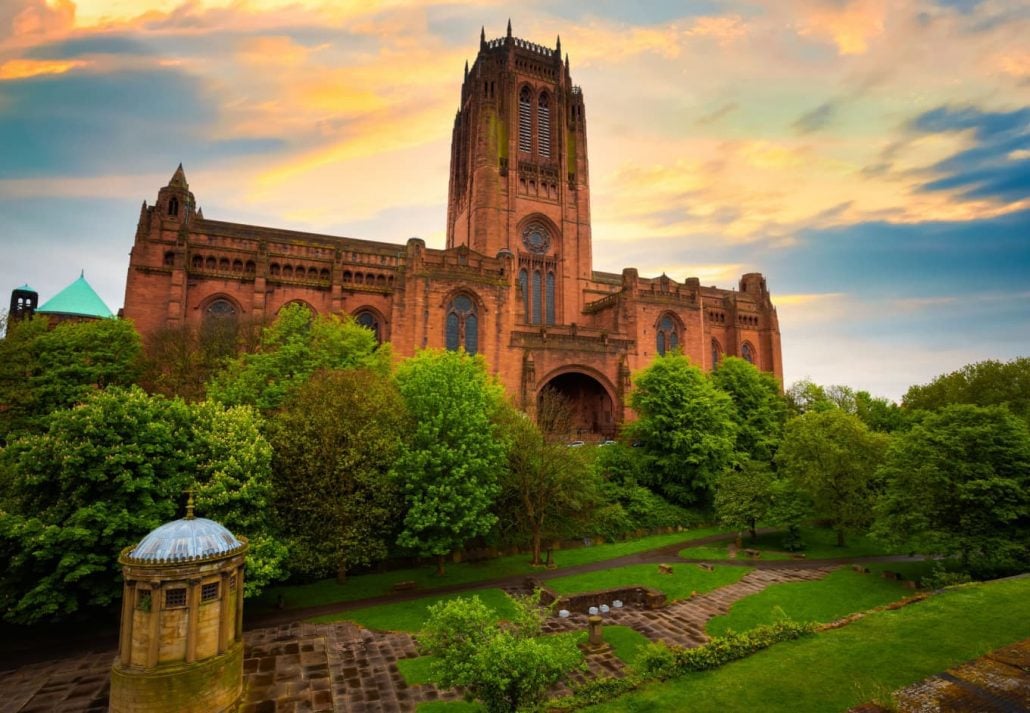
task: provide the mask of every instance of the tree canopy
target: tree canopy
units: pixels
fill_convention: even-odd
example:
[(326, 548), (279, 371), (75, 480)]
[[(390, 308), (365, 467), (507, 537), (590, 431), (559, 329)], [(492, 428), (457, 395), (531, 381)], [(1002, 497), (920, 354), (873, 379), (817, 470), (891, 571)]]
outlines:
[(1006, 406), (1013, 413), (1030, 423), (1030, 358), (1023, 357), (1007, 362), (988, 360), (968, 365), (954, 372), (939, 376), (928, 384), (910, 387), (903, 398), (903, 405), (908, 409), (936, 410), (952, 404), (968, 404), (982, 406)]
[(386, 377), (390, 368), (390, 351), (387, 345), (379, 346), (372, 331), (359, 325), (349, 317), (315, 316), (303, 305), (287, 305), (280, 312), (276, 320), (262, 331), (259, 349), (254, 352), (241, 354), (228, 362), (224, 370), (217, 374), (208, 386), (208, 397), (228, 405), (251, 404), (264, 412), (275, 409), (316, 371), (326, 369), (366, 368)]
[(715, 481), (731, 460), (735, 451), (737, 429), (734, 420), (734, 405), (729, 396), (715, 387), (710, 379), (684, 356), (675, 353), (658, 358), (635, 377), (630, 402), (639, 419), (627, 427), (629, 436), (640, 444), (645, 462), (643, 472), (647, 480), (643, 483), (656, 489), (675, 502), (685, 505), (710, 503)]
[(830, 518), (837, 533), (838, 546), (844, 546), (846, 533), (858, 531), (869, 525), (876, 494), (875, 472), (882, 459), (889, 437), (872, 431), (857, 417), (835, 408), (825, 411), (811, 411), (787, 423), (784, 438), (776, 459), (781, 473), (793, 480), (799, 489), (810, 496), (818, 516)]
[(780, 384), (773, 375), (762, 371), (744, 359), (727, 356), (712, 373), (711, 377), (715, 386), (730, 396), (736, 411), (735, 420), (737, 427), (736, 451), (744, 457), (756, 461), (771, 462), (782, 437), (783, 426), (787, 416), (787, 404), (780, 392)]
[(889, 541), (908, 544), (922, 552), (960, 556), (964, 564), (1016, 561), (1023, 567), (1030, 563), (1030, 435), (1026, 423), (1001, 407), (981, 407), (955, 403), (926, 416), (907, 432), (898, 435), (888, 451), (880, 474), (886, 481), (886, 490), (878, 505), (876, 532)]
[(81, 402), (92, 392), (112, 386), (129, 386), (138, 378), (141, 351), (139, 338), (130, 322), (113, 319), (59, 323), (51, 330), (45, 317), (37, 316), (31, 319), (9, 325), (6, 337), (0, 341), (0, 427), (0, 439), (6, 439), (18, 433), (45, 431), (47, 416), (51, 411), (70, 407)]
[(471, 538), (486, 534), (496, 521), (490, 507), (499, 491), (498, 478), (507, 450), (497, 419), (504, 397), (503, 389), (488, 376), (483, 358), (453, 351), (426, 350), (403, 362), (397, 369), (397, 383), (414, 425), (395, 462), (393, 472), (403, 492), (407, 512), (397, 543), (424, 555), (436, 555), (441, 575), (444, 556)]
[(335, 575), (342, 580), (349, 567), (367, 565), (385, 558), (397, 529), (393, 525), (403, 515), (401, 493), (389, 473), (410, 426), (406, 408), (393, 380), (363, 369), (319, 372), (288, 398), (268, 429), (275, 452), (275, 510), (290, 544), (292, 571), (307, 577)]
[(155, 527), (177, 517), (188, 487), (197, 490), (200, 512), (249, 537), (254, 545), (248, 560), (248, 593), (254, 593), (279, 573), (283, 550), (269, 530), (265, 498), (268, 488), (270, 452), (249, 409), (226, 409), (210, 404), (191, 408), (181, 401), (149, 396), (137, 387), (94, 392), (80, 406), (51, 413), (45, 433), (24, 435), (0, 450), (0, 551), (8, 565), (0, 574), (0, 609), (7, 620), (22, 623), (67, 617), (87, 609), (105, 607), (119, 597), (121, 588), (117, 559), (122, 548), (134, 544)]

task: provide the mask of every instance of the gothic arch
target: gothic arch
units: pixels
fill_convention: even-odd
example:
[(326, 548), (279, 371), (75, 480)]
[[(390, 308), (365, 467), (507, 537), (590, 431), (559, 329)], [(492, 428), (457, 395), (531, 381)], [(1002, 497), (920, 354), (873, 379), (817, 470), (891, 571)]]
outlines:
[(455, 288), (446, 295), (440, 306), (443, 317), (444, 347), (449, 350), (463, 348), (470, 354), (479, 353), (480, 336), (483, 332), (483, 321), (487, 313), (486, 306), (478, 294), (465, 288)]
[(660, 313), (654, 324), (656, 353), (662, 356), (676, 349), (682, 349), (685, 332), (685, 326), (678, 314), (669, 310)]
[[(553, 370), (540, 380), (536, 390), (537, 419), (540, 424), (554, 435), (566, 434), (570, 438), (575, 439), (604, 437), (611, 438), (615, 435), (621, 407), (614, 386), (604, 374), (593, 368), (580, 364), (564, 365)], [(542, 412), (544, 395), (549, 388), (560, 394), (568, 407), (557, 410), (566, 412), (566, 417), (553, 421), (554, 412), (547, 414)], [(560, 422), (565, 422), (568, 428), (556, 427)]]
[(589, 376), (599, 383), (605, 390), (614, 403), (617, 403), (616, 393), (617, 393), (615, 386), (607, 376), (595, 368), (581, 364), (569, 364), (554, 369), (545, 375), (538, 383), (536, 389), (537, 398), (550, 381), (560, 376), (571, 373), (579, 373)]
[[(389, 331), (389, 326), (387, 321), (382, 312), (378, 309), (370, 305), (364, 305), (351, 312), (352, 318), (359, 324), (371, 329), (375, 334), (377, 342), (381, 343), (388, 341)], [(371, 316), (371, 323), (367, 320), (366, 315)]]
[(280, 305), (276, 312), (278, 314), (287, 307), (293, 305), (299, 305), (304, 307), (311, 313), (312, 317), (317, 316), (318, 312), (314, 306), (308, 302), (302, 299), (293, 299), (287, 301)]
[(759, 366), (759, 355), (757, 350), (750, 341), (745, 340), (741, 345), (740, 353), (742, 358), (755, 366)]

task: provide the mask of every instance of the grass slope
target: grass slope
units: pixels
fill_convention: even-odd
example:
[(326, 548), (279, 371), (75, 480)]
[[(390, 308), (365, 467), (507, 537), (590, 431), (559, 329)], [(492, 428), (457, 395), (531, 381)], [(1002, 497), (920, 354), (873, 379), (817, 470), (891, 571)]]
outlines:
[(825, 713), (844, 710), (998, 648), (1030, 636), (1030, 578), (1026, 577), (951, 589), (921, 602), (897, 610), (875, 613), (853, 624), (797, 641), (783, 643), (714, 671), (694, 674), (646, 688), (589, 710), (609, 713), (617, 711), (642, 712), (682, 711), (687, 701), (691, 713), (749, 711), (768, 713)]
[(514, 615), (514, 610), (509, 599), (501, 589), (485, 589), (473, 592), (457, 593), (439, 596), (431, 596), (409, 601), (398, 602), (331, 614), (310, 619), (313, 623), (325, 623), (344, 620), (356, 622), (370, 629), (389, 631), (398, 631), (417, 632), (422, 626), (428, 615), (428, 608), (434, 603), (462, 597), (478, 596), (480, 600), (494, 611), (497, 620), (507, 619)]
[(878, 573), (860, 574), (849, 569), (839, 569), (821, 580), (776, 584), (733, 604), (728, 614), (715, 617), (708, 622), (705, 629), (709, 635), (721, 635), (730, 630), (742, 632), (763, 624), (770, 624), (784, 617), (800, 622), (830, 622), (853, 612), (862, 611), (894, 601), (912, 593), (896, 581), (881, 578)]
[[(440, 577), (435, 574), (435, 565), (350, 577), (345, 585), (329, 579), (303, 585), (287, 585), (270, 587), (255, 600), (247, 604), (249, 611), (265, 611), (275, 608), (281, 596), (284, 608), (301, 608), (369, 598), (391, 593), (393, 585), (402, 581), (415, 581), (421, 589), (427, 590), (459, 584), (474, 583), (523, 574), (539, 574), (542, 570), (529, 566), (529, 554), (519, 554), (480, 562), (448, 564), (446, 576)], [(560, 569), (601, 561), (671, 545), (688, 542), (725, 531), (720, 528), (701, 528), (695, 530), (652, 536), (621, 542), (595, 545), (581, 548), (555, 551), (554, 558)]]
[[(846, 547), (836, 547), (836, 535), (834, 531), (826, 528), (802, 527), (800, 535), (804, 545), (803, 552), (807, 559), (827, 559), (895, 554), (890, 548), (865, 535), (851, 535), (846, 540)], [(790, 558), (790, 554), (781, 550), (785, 535), (783, 531), (759, 535), (756, 541), (751, 541), (749, 537), (744, 537), (743, 544), (744, 549), (759, 549), (762, 560), (785, 560)], [(700, 559), (723, 560), (729, 559), (728, 545), (703, 545), (682, 549), (678, 556), (689, 559)], [(745, 559), (744, 553), (740, 552), (737, 559)]]
[(703, 593), (735, 582), (753, 569), (739, 566), (718, 566), (710, 571), (704, 570), (694, 564), (676, 563), (673, 567), (673, 574), (660, 574), (656, 564), (632, 565), (594, 572), (548, 579), (545, 583), (560, 594), (571, 594), (638, 585), (655, 588), (665, 593), (670, 601), (689, 597), (692, 591)]

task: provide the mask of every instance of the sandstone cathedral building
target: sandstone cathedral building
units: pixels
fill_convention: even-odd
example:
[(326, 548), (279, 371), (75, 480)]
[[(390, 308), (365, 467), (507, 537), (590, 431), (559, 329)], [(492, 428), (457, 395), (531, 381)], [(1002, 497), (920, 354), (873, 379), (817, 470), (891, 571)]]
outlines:
[(585, 101), (581, 88), (572, 84), (567, 57), (562, 61), (560, 43), (553, 49), (512, 37), (510, 21), (506, 37), (490, 40), (481, 35), (478, 56), (466, 70), (452, 136), (445, 249), (430, 249), (417, 237), (402, 245), (209, 220), (198, 210), (181, 165), (152, 206), (143, 205), (128, 268), (124, 316), (133, 320), (144, 338), (163, 329), (203, 325), (208, 321), (270, 320), (285, 304), (302, 303), (316, 313), (351, 315), (404, 358), (423, 348), (462, 349), (481, 356), (519, 406), (533, 412), (544, 390), (552, 388), (574, 405), (576, 432), (610, 437), (631, 413), (627, 403), (631, 375), (657, 357), (677, 348), (703, 369), (713, 369), (723, 356), (739, 356), (783, 380), (778, 319), (762, 274), (743, 274), (736, 291), (700, 285), (698, 278), (641, 277), (633, 266), (617, 274), (593, 270)]

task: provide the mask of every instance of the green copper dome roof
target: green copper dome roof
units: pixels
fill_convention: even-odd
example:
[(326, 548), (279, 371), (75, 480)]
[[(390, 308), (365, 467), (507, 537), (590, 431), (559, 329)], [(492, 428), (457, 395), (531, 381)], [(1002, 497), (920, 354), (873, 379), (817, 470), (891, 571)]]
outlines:
[(80, 277), (37, 309), (39, 313), (63, 314), (103, 318), (110, 318), (114, 315), (85, 279), (81, 273)]

